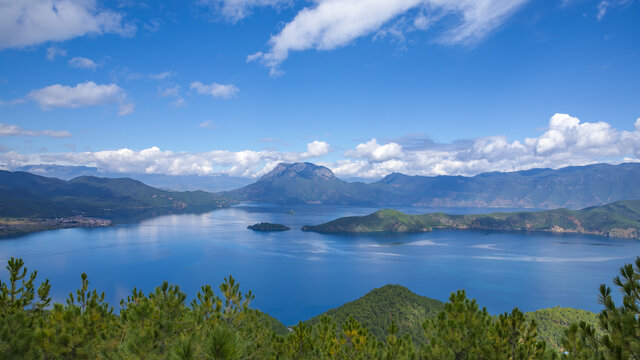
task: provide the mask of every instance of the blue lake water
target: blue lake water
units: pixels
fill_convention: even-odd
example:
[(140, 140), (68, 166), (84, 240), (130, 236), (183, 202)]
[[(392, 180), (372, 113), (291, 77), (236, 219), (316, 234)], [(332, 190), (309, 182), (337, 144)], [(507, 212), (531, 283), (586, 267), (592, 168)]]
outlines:
[[(192, 298), (203, 284), (218, 285), (226, 275), (232, 274), (239, 282), (242, 290), (252, 290), (256, 296), (252, 306), (272, 315), (286, 324), (294, 324), (364, 295), (372, 289), (390, 283), (403, 285), (418, 294), (446, 301), (451, 292), (462, 288), (493, 314), (509, 311), (516, 306), (525, 311), (560, 305), (597, 311), (601, 308), (597, 301), (598, 286), (602, 283), (610, 284), (622, 265), (640, 255), (640, 241), (589, 236), (441, 230), (423, 234), (327, 235), (299, 231), (302, 225), (317, 224), (343, 216), (367, 214), (377, 209), (357, 207), (295, 206), (295, 215), (285, 214), (289, 208), (262, 205), (235, 207), (198, 214), (166, 215), (134, 223), (94, 229), (69, 229), (40, 232), (17, 238), (0, 240), (0, 262), (12, 257), (22, 257), (29, 268), (38, 270), (38, 279), (50, 278), (54, 300), (62, 302), (80, 285), (80, 273), (87, 272), (91, 287), (105, 292), (112, 305), (118, 310), (119, 300), (129, 294), (134, 286), (148, 292), (165, 280), (178, 284)], [(262, 233), (246, 230), (246, 226), (265, 221), (289, 225), (293, 230), (281, 233)], [(451, 213), (478, 213), (479, 209), (446, 209)], [(402, 209), (412, 213), (423, 213), (441, 209)], [(7, 279), (3, 268), (0, 278)]]

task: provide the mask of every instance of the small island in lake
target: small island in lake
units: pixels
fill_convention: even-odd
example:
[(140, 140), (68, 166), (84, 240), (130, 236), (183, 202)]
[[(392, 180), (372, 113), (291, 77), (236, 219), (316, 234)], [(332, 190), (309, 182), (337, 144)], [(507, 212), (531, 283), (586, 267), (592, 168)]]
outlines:
[(275, 231), (286, 231), (290, 230), (290, 227), (280, 224), (278, 224), (263, 222), (257, 224), (251, 225), (247, 227), (248, 229), (256, 231), (268, 232)]
[(640, 200), (629, 200), (615, 202), (607, 205), (586, 208), (581, 210), (558, 209), (534, 212), (517, 212), (470, 215), (450, 215), (442, 213), (436, 213), (420, 215), (409, 215), (396, 210), (384, 209), (365, 216), (344, 217), (322, 224), (314, 226), (303, 226), (301, 230), (323, 233), (355, 233), (392, 232), (411, 233), (428, 232), (435, 228), (442, 229), (463, 229), (513, 231), (538, 231), (560, 233), (575, 233), (634, 239), (640, 238)]

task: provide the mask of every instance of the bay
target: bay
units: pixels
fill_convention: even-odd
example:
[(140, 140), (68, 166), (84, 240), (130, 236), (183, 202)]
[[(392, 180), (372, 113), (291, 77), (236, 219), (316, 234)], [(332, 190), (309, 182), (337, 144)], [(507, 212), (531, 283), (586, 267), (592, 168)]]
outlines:
[[(601, 308), (597, 302), (598, 286), (603, 282), (609, 284), (622, 265), (640, 255), (640, 241), (568, 234), (439, 230), (423, 234), (334, 235), (299, 231), (301, 226), (325, 222), (339, 217), (368, 214), (378, 209), (361, 207), (343, 207), (314, 205), (287, 207), (260, 204), (240, 206), (200, 213), (167, 215), (105, 228), (52, 230), (0, 241), (0, 262), (12, 257), (22, 257), (30, 270), (38, 270), (38, 279), (50, 278), (54, 301), (64, 302), (69, 293), (79, 286), (82, 271), (88, 274), (91, 287), (105, 292), (108, 300), (117, 311), (120, 299), (125, 298), (135, 286), (148, 293), (165, 280), (178, 284), (192, 299), (203, 284), (218, 285), (228, 274), (237, 279), (243, 291), (252, 290), (256, 296), (252, 306), (272, 315), (288, 326), (360, 297), (372, 289), (389, 283), (400, 284), (421, 295), (446, 301), (450, 293), (458, 289), (465, 289), (469, 297), (475, 298), (493, 314), (509, 311), (515, 307), (528, 311), (560, 305), (596, 311)], [(280, 223), (292, 227), (288, 232), (263, 233), (246, 230), (247, 226), (260, 222)], [(400, 208), (410, 214), (443, 211), (460, 214), (490, 212), (496, 209), (444, 209)], [(0, 278), (6, 280), (7, 273), (3, 271)]]

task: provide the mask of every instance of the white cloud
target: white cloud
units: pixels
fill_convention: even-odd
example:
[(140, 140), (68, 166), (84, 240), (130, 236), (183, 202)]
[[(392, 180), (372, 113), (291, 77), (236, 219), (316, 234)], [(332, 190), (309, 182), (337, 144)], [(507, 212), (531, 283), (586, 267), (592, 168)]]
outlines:
[[(529, 0), (396, 0), (316, 0), (314, 6), (301, 9), (293, 20), (286, 24), (280, 32), (269, 39), (269, 52), (258, 52), (247, 57), (247, 61), (259, 60), (271, 69), (273, 73), (279, 72), (278, 67), (289, 55), (293, 51), (302, 51), (311, 49), (322, 50), (329, 50), (345, 46), (356, 39), (374, 32), (400, 15), (414, 16), (415, 29), (427, 29), (431, 23), (445, 18), (449, 19), (453, 17), (458, 20), (439, 37), (439, 41), (446, 44), (470, 43), (481, 39), (504, 22), (515, 11)], [(425, 11), (432, 15), (427, 18)], [(420, 10), (416, 15), (414, 10)]]
[(84, 57), (74, 57), (68, 61), (68, 64), (73, 67), (85, 69), (96, 69), (99, 65), (92, 60)]
[(367, 159), (368, 162), (373, 163), (379, 163), (394, 159), (401, 158), (403, 155), (402, 147), (398, 144), (393, 142), (383, 145), (378, 145), (377, 139), (374, 138), (367, 142), (356, 146), (355, 150), (346, 151), (345, 156), (350, 157)]
[(17, 125), (6, 124), (0, 123), (0, 137), (17, 136), (24, 136), (33, 137), (42, 136), (46, 136), (54, 138), (62, 138), (71, 137), (71, 133), (67, 131), (43, 130), (38, 131), (30, 130), (26, 130)]
[(133, 109), (133, 104), (123, 104), (126, 100), (126, 94), (120, 87), (115, 84), (110, 84), (100, 85), (90, 81), (89, 82), (77, 84), (76, 86), (65, 86), (58, 84), (53, 85), (40, 89), (31, 91), (26, 97), (37, 102), (42, 109), (48, 110), (54, 107), (73, 108), (113, 104), (120, 104), (119, 114), (123, 115), (130, 113)]
[(196, 81), (191, 83), (190, 88), (191, 90), (195, 90), (198, 94), (205, 95), (209, 95), (215, 98), (222, 98), (227, 99), (231, 98), (236, 97), (239, 90), (235, 85), (231, 84), (223, 84), (213, 83), (210, 85), (206, 85), (198, 81)]
[[(400, 172), (411, 175), (473, 175), (489, 171), (512, 171), (546, 167), (555, 168), (605, 162), (615, 163), (634, 161), (640, 161), (640, 117), (635, 121), (633, 130), (619, 130), (604, 122), (585, 122), (566, 114), (554, 114), (549, 121), (548, 128), (536, 137), (510, 141), (506, 136), (494, 136), (458, 141), (446, 144), (424, 141), (401, 139), (383, 142), (376, 139), (361, 143), (345, 153), (343, 158), (333, 162), (322, 161), (322, 157), (330, 153), (331, 147), (328, 143), (316, 140), (307, 144), (305, 151), (293, 152), (244, 150), (235, 152), (223, 150), (196, 153), (163, 151), (156, 147), (138, 151), (127, 149), (111, 150), (95, 152), (48, 154), (21, 154), (10, 150), (0, 154), (0, 163), (10, 168), (28, 164), (47, 164), (95, 166), (111, 172), (121, 172), (169, 174), (206, 174), (221, 173), (236, 176), (257, 177), (272, 169), (280, 162), (294, 162), (314, 158), (341, 177), (378, 178), (394, 172)], [(4, 131), (8, 134), (21, 132), (26, 130), (11, 128), (10, 124)], [(213, 123), (205, 122), (201, 126), (208, 127)]]
[(0, 4), (0, 49), (37, 45), (49, 41), (62, 41), (89, 34), (95, 34), (114, 33), (126, 36), (134, 34), (135, 27), (124, 22), (123, 14), (103, 9), (99, 6), (96, 0), (2, 0)]
[(322, 157), (330, 152), (330, 145), (323, 141), (314, 140), (313, 142), (307, 144), (307, 151), (300, 156), (303, 158)]
[(198, 4), (209, 7), (216, 12), (218, 12), (229, 21), (236, 22), (250, 15), (253, 8), (258, 7), (271, 7), (278, 8), (282, 6), (287, 6), (291, 4), (293, 0), (200, 0)]
[(347, 158), (330, 165), (339, 177), (381, 177), (393, 172), (422, 175), (473, 175), (488, 171), (511, 171), (542, 167), (556, 168), (573, 165), (583, 165), (600, 162), (640, 161), (640, 119), (636, 120), (634, 127), (635, 131), (619, 131), (606, 122), (581, 122), (578, 118), (565, 114), (554, 114), (549, 121), (549, 125), (545, 132), (539, 136), (510, 142), (505, 136), (493, 136), (461, 141), (451, 144), (440, 144), (426, 141), (422, 147), (407, 149), (402, 149), (401, 145), (394, 142), (379, 144), (376, 139), (358, 145), (352, 150), (345, 152)]
[(177, 73), (173, 71), (166, 71), (159, 73), (155, 74), (151, 74), (150, 73), (149, 78), (157, 80), (165, 80), (165, 79), (173, 77), (177, 75)]
[(20, 154), (14, 151), (10, 151), (0, 154), (0, 162), (8, 168), (15, 168), (23, 165), (36, 164), (80, 165), (96, 167), (109, 172), (182, 175), (193, 174), (201, 175), (219, 173), (235, 176), (254, 177), (261, 176), (281, 162), (294, 162), (304, 160), (310, 153), (315, 151), (314, 156), (319, 156), (329, 144), (320, 146), (321, 142), (307, 144), (307, 152), (301, 153), (294, 152), (260, 151), (245, 150), (235, 152), (220, 150), (198, 153), (164, 151), (156, 147), (136, 151), (131, 149), (123, 149), (92, 152), (48, 154)]
[(47, 52), (46, 56), (47, 60), (52, 61), (56, 59), (58, 57), (63, 57), (67, 55), (67, 51), (64, 49), (60, 48), (56, 46), (51, 46), (47, 48)]

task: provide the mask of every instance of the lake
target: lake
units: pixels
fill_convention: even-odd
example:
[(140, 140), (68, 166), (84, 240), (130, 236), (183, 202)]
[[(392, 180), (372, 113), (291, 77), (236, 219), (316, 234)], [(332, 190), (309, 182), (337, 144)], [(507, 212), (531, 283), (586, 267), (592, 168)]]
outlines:
[[(11, 256), (23, 258), (29, 270), (38, 270), (38, 280), (51, 279), (53, 300), (61, 302), (80, 285), (80, 273), (88, 273), (91, 288), (102, 290), (117, 311), (120, 299), (129, 295), (134, 286), (148, 293), (164, 280), (178, 284), (192, 299), (203, 284), (218, 285), (229, 273), (237, 279), (243, 291), (252, 290), (256, 296), (252, 306), (268, 313), (289, 326), (364, 295), (372, 289), (390, 283), (403, 285), (418, 294), (446, 301), (450, 293), (461, 288), (493, 314), (509, 311), (516, 306), (525, 311), (560, 305), (595, 311), (602, 309), (597, 302), (598, 287), (602, 282), (609, 285), (621, 266), (640, 255), (640, 241), (580, 235), (439, 230), (422, 234), (329, 235), (299, 231), (302, 225), (314, 225), (343, 216), (364, 215), (377, 210), (372, 208), (321, 206), (294, 206), (295, 215), (286, 214), (290, 207), (258, 205), (234, 207), (196, 214), (173, 214), (105, 228), (52, 230), (0, 241), (0, 259), (4, 264)], [(289, 225), (293, 230), (280, 233), (262, 233), (246, 230), (246, 226), (265, 221)], [(463, 214), (494, 211), (490, 209), (432, 209), (410, 208), (401, 210), (413, 213), (440, 211)], [(1, 278), (6, 281), (7, 274), (3, 264)]]

